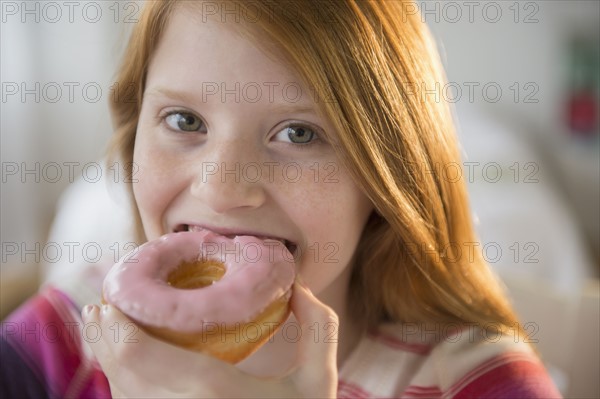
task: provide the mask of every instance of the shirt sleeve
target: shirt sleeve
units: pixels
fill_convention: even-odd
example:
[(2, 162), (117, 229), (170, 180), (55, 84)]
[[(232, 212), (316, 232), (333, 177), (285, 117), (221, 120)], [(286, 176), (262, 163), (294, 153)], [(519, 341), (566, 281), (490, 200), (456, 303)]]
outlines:
[[(472, 372), (468, 383), (464, 384), (453, 396), (454, 399), (481, 398), (491, 399), (496, 398), (507, 398), (516, 399), (520, 398), (539, 399), (561, 398), (561, 395), (548, 375), (544, 367), (538, 361), (529, 361), (525, 359), (520, 359), (507, 362), (498, 362), (496, 367), (486, 367), (482, 365)], [(488, 364), (498, 359), (491, 359)]]
[(98, 365), (86, 341), (85, 327), (81, 319), (79, 310), (65, 294), (55, 289), (48, 288), (25, 303), (1, 323), (0, 339), (2, 360), (0, 390), (2, 397), (30, 397), (41, 398), (48, 397), (97, 398), (110, 397), (110, 390), (108, 382)]
[(50, 397), (38, 376), (28, 366), (11, 345), (6, 340), (3, 336), (0, 335), (0, 352), (2, 361), (0, 363), (0, 397), (5, 398), (39, 398), (41, 399)]

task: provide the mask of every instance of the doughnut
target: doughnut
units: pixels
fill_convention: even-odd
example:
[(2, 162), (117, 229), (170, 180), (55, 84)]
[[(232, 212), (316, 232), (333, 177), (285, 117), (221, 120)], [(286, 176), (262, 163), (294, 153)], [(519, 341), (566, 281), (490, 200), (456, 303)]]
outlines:
[(150, 335), (187, 349), (204, 353), (233, 364), (250, 355), (269, 339), (290, 314), (289, 301), (295, 274), (293, 257), (284, 244), (278, 240), (251, 236), (236, 236), (232, 238), (205, 230), (170, 233), (142, 245), (119, 260), (110, 270), (104, 280), (102, 291), (103, 302), (113, 305), (133, 320)]

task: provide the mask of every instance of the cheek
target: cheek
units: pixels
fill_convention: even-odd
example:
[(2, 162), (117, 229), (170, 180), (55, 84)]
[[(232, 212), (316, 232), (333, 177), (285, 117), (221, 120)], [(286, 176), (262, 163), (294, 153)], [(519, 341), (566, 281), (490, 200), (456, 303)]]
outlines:
[(312, 276), (305, 276), (311, 280), (315, 278), (322, 280), (326, 275), (331, 277), (345, 269), (350, 262), (355, 250), (367, 219), (372, 210), (372, 206), (367, 198), (359, 190), (347, 174), (341, 174), (336, 182), (310, 183), (303, 187), (297, 187), (293, 196), (289, 197), (287, 213), (294, 219), (302, 231), (307, 242), (307, 247), (305, 251), (306, 258), (302, 260), (304, 273)]
[(338, 182), (315, 184), (312, 193), (307, 190), (304, 200), (307, 207), (305, 208), (306, 222), (311, 224), (311, 230), (321, 233), (319, 235), (341, 246), (348, 241), (354, 241), (360, 234), (366, 220), (366, 216), (372, 208), (368, 201), (349, 178), (346, 176)]
[(152, 144), (152, 139), (140, 134), (136, 140), (133, 159), (138, 171), (133, 186), (133, 194), (148, 238), (155, 237), (162, 233), (161, 219), (169, 203), (178, 190), (181, 175), (173, 172), (173, 166), (169, 157)]

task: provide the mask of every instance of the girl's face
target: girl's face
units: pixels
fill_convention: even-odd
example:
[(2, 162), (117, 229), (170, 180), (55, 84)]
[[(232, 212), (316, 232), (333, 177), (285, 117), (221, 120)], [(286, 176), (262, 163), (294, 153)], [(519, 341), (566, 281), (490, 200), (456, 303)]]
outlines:
[(252, 235), (285, 239), (296, 260), (296, 266), (306, 284), (317, 294), (340, 279), (350, 262), (372, 207), (371, 203), (352, 181), (323, 132), (335, 139), (335, 134), (329, 122), (316, 114), (318, 105), (309, 89), (290, 68), (265, 53), (220, 20), (203, 21), (200, 14), (180, 7), (173, 15), (150, 63), (134, 151), (135, 174), (134, 193), (147, 238), (154, 239), (166, 233), (202, 227), (226, 235)]

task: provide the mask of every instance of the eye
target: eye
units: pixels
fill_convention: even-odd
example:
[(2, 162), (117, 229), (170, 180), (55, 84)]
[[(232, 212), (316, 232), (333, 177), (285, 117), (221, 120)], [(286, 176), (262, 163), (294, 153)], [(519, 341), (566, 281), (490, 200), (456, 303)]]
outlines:
[(166, 115), (165, 120), (168, 126), (175, 130), (179, 130), (187, 132), (201, 131), (205, 133), (206, 129), (201, 119), (193, 114), (188, 112), (178, 111), (174, 111)]
[(276, 140), (293, 143), (294, 144), (307, 144), (313, 141), (317, 136), (314, 130), (308, 127), (304, 126), (288, 126), (276, 134), (275, 138)]

